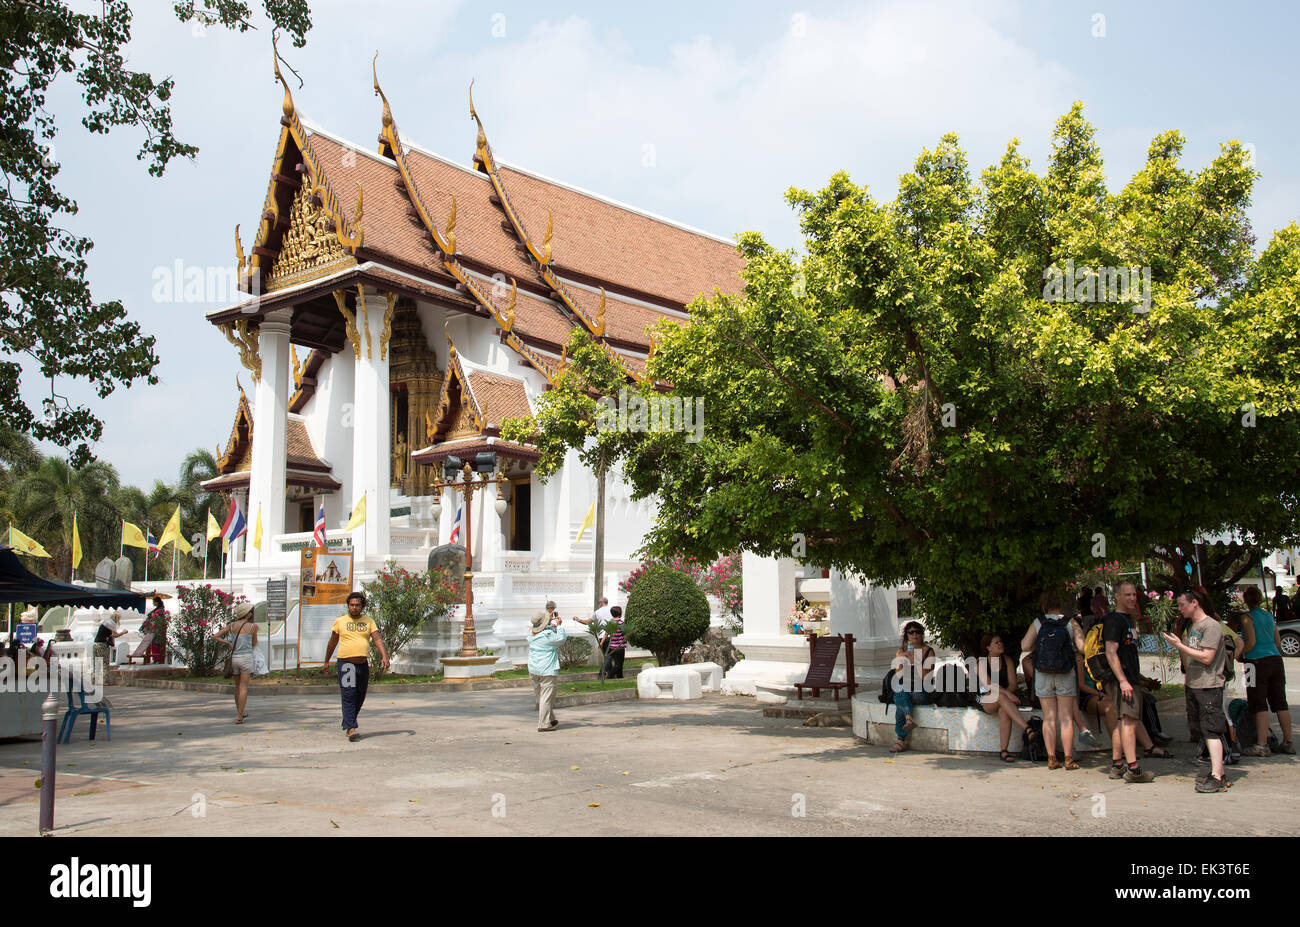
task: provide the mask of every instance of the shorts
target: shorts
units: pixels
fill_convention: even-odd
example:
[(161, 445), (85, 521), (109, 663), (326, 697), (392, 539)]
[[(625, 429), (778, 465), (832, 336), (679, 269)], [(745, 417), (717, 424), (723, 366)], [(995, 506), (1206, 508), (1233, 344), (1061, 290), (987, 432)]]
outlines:
[(1268, 656), (1253, 660), (1245, 661), (1245, 665), (1254, 667), (1254, 685), (1247, 688), (1246, 692), (1249, 710), (1252, 714), (1270, 711), (1277, 712), (1286, 711), (1288, 706), (1285, 688), (1285, 669), (1281, 656)]
[(1041, 700), (1058, 696), (1075, 698), (1078, 694), (1077, 676), (1074, 672), (1057, 673), (1035, 672), (1034, 677), (1034, 693)]
[(232, 656), (232, 663), (234, 674), (252, 674), (254, 671), (254, 654), (250, 652), (246, 653), (237, 653)]
[(1204, 740), (1212, 737), (1227, 738), (1227, 722), (1223, 710), (1223, 687), (1201, 689), (1185, 688), (1185, 698), (1190, 736), (1195, 740)]
[(1122, 719), (1130, 719), (1141, 722), (1142, 697), (1141, 686), (1134, 686), (1134, 696), (1131, 701), (1127, 701), (1122, 698), (1118, 680), (1112, 680), (1104, 683), (1104, 693), (1116, 708), (1117, 716)]

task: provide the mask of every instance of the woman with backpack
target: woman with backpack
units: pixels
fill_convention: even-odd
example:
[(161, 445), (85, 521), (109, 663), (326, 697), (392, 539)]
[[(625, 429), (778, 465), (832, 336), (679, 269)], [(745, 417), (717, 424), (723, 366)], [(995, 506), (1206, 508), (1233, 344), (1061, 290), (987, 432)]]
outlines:
[(1044, 615), (1030, 626), (1021, 643), (1021, 651), (1034, 653), (1034, 688), (1043, 712), (1043, 732), (1050, 771), (1063, 766), (1057, 758), (1058, 723), (1063, 750), (1065, 770), (1075, 770), (1080, 767), (1074, 759), (1074, 716), (1078, 703), (1078, 690), (1075, 654), (1084, 648), (1083, 634), (1077, 622), (1064, 614), (1064, 600), (1060, 593), (1053, 590), (1043, 593), (1039, 601)]
[(929, 696), (924, 690), (925, 677), (934, 671), (934, 649), (924, 643), (924, 628), (918, 622), (910, 621), (904, 627), (899, 648), (893, 661), (894, 676), (893, 685), (893, 700), (896, 707), (896, 719), (895, 723), (896, 743), (889, 749), (892, 754), (908, 749), (907, 736), (916, 725), (912, 716), (914, 705), (929, 703)]
[(980, 651), (981, 658), (976, 666), (979, 679), (979, 705), (985, 712), (998, 717), (1000, 742), (999, 758), (1005, 762), (1015, 762), (1015, 758), (1008, 750), (1012, 725), (1019, 726), (1027, 740), (1037, 736), (1019, 711), (1020, 701), (1015, 692), (1016, 673), (1013, 661), (1005, 651), (1005, 646), (1000, 635), (987, 633), (981, 638)]

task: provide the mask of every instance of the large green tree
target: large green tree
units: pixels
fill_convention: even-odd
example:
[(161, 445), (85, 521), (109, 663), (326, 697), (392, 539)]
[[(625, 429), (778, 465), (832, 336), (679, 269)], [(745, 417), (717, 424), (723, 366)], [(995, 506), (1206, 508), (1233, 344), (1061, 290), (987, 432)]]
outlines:
[(1183, 137), (1168, 131), (1152, 141), (1145, 166), (1117, 193), (1108, 192), (1092, 128), (1077, 103), (1057, 124), (1047, 172), (1037, 176), (1013, 140), (1002, 159), (973, 182), (955, 135), (920, 155), (893, 202), (880, 202), (840, 173), (819, 193), (793, 190), (787, 196), (800, 215), (807, 253), (778, 252), (752, 232), (738, 239), (747, 264), (743, 294), (698, 300), (689, 325), (662, 325), (648, 371), (676, 397), (706, 399), (703, 439), (684, 431), (601, 431), (607, 373), (573, 350), (574, 370), (542, 400), (534, 436), (546, 453), (541, 469), (555, 468), (566, 447), (582, 446), (589, 458), (616, 452), (638, 495), (657, 495), (660, 513), (647, 541), (652, 554), (691, 553), (705, 558), (739, 549), (800, 558), (890, 584), (912, 581), (928, 621), (950, 641), (969, 648), (981, 629), (1021, 626), (1040, 593), (1099, 558), (1133, 557), (1166, 540), (1220, 527), (1244, 527), (1264, 543), (1300, 536), (1300, 229), (1291, 224), (1257, 256), (1246, 212), (1257, 173), (1236, 141), (1199, 172), (1180, 165)]
[[(103, 426), (90, 407), (57, 400), (56, 380), (61, 377), (86, 380), (101, 398), (140, 379), (156, 384), (154, 338), (144, 334), (119, 301), (96, 302), (86, 279), (87, 256), (94, 243), (63, 228), (60, 218), (77, 212), (76, 203), (57, 187), (56, 115), (46, 108), (47, 93), (60, 76), (77, 81), (86, 107), (81, 122), (90, 132), (105, 133), (122, 126), (143, 130), (145, 137), (137, 156), (153, 175), (160, 176), (174, 157), (192, 158), (198, 150), (174, 137), (169, 101), (174, 81), (127, 68), (133, 11), (126, 0), (103, 0), (94, 12), (76, 12), (71, 4), (54, 0), (4, 0), (0, 5), (0, 207), (0, 348), (7, 357), (0, 359), (0, 417), (18, 431), (70, 448), (76, 467), (90, 459), (89, 443), (99, 439)], [(250, 5), (238, 0), (183, 0), (172, 7), (181, 21), (246, 30), (252, 28)], [(262, 0), (269, 21), (290, 33), (301, 47), (311, 26), (307, 0)], [(51, 386), (38, 414), (21, 396), (19, 354), (32, 357)]]

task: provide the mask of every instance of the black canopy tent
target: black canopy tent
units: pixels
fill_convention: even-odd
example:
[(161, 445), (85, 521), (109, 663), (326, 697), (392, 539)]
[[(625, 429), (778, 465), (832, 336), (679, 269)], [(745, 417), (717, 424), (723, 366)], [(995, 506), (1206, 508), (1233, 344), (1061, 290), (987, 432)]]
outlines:
[(102, 589), (42, 579), (24, 568), (11, 548), (0, 547), (0, 603), (21, 603), (134, 609), (143, 613), (148, 594)]

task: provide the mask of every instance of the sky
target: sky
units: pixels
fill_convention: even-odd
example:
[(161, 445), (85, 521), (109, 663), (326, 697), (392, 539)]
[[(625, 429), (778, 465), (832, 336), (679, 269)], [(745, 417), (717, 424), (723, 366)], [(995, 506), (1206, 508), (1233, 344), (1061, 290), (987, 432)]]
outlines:
[[(974, 174), (998, 159), (1013, 138), (1042, 173), (1055, 120), (1079, 99), (1096, 130), (1112, 191), (1142, 166), (1151, 138), (1172, 128), (1186, 136), (1184, 166), (1200, 170), (1232, 139), (1251, 145), (1259, 178), (1251, 214), (1260, 247), (1300, 213), (1300, 121), (1295, 118), (1296, 67), (1290, 46), (1300, 24), (1300, 10), (1280, 3), (1224, 8), (1195, 3), (966, 2), (565, 4), (315, 0), (306, 48), (281, 43), (281, 52), (305, 82), (289, 77), (299, 115), (370, 148), (379, 132), (381, 104), (372, 91), (371, 58), (378, 51), (379, 77), (405, 139), (467, 165), (476, 135), (468, 113), (468, 87), (499, 159), (725, 237), (755, 229), (781, 249), (800, 246), (797, 224), (783, 197), (788, 188), (818, 189), (841, 169), (883, 201), (895, 198), (898, 177), (946, 132), (957, 132)], [(57, 82), (48, 101), (61, 129), (55, 143), (59, 187), (80, 205), (68, 227), (94, 241), (87, 272), (96, 300), (122, 299), (130, 316), (157, 339), (159, 385), (138, 384), (100, 400), (79, 383), (60, 378), (55, 391), (75, 401), (90, 401), (106, 428), (94, 452), (146, 492), (157, 479), (173, 481), (186, 452), (225, 444), (237, 404), (236, 377), (252, 392), (235, 350), (203, 316), (231, 300), (193, 301), (165, 286), (178, 264), (216, 278), (234, 265), (234, 226), (239, 222), (245, 250), (251, 246), (270, 175), (283, 95), (273, 76), (269, 25), (258, 13), (256, 31), (240, 34), (179, 24), (168, 3), (139, 1), (128, 53), (129, 67), (175, 78), (172, 105), (176, 135), (200, 150), (155, 179), (135, 157), (142, 135), (128, 128), (93, 137), (77, 124), (84, 109), (72, 81)], [(22, 392), (34, 404), (51, 386), (29, 365)]]

